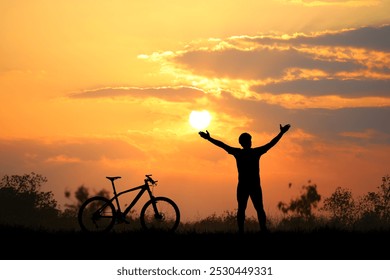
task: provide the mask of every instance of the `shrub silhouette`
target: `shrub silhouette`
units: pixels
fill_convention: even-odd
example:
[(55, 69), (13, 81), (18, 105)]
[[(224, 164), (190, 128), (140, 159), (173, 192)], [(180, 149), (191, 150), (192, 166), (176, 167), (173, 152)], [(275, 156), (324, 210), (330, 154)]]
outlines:
[(303, 192), (300, 197), (291, 200), (289, 204), (282, 202), (278, 202), (278, 209), (282, 211), (285, 214), (291, 213), (299, 217), (304, 217), (302, 218), (308, 219), (313, 216), (312, 210), (318, 206), (318, 203), (321, 199), (321, 195), (318, 194), (316, 184), (310, 184), (311, 182), (309, 181), (309, 185), (302, 186)]
[(388, 175), (382, 177), (382, 182), (377, 192), (369, 192), (355, 200), (351, 191), (345, 188), (338, 187), (332, 195), (324, 200), (324, 206), (320, 209), (330, 213), (329, 220), (329, 225), (333, 227), (349, 230), (376, 230), (384, 229), (386, 230), (390, 228), (390, 176)]
[(324, 206), (320, 209), (331, 213), (330, 214), (329, 221), (332, 226), (343, 228), (348, 228), (353, 225), (353, 224), (356, 219), (357, 212), (356, 205), (355, 201), (350, 190), (341, 187), (337, 187), (334, 193), (328, 198), (324, 199)]
[(390, 175), (385, 175), (387, 176), (382, 177), (382, 183), (378, 188), (378, 192), (370, 192), (362, 198), (361, 203), (359, 210), (361, 215), (367, 214), (368, 213), (372, 213), (386, 223), (390, 223)]
[[(78, 187), (74, 193), (74, 196), (76, 200), (74, 203), (74, 201), (65, 205), (65, 210), (63, 211), (67, 213), (67, 216), (71, 216), (76, 217), (79, 209), (83, 202), (87, 200), (89, 197), (94, 196), (102, 196), (108, 198), (110, 194), (107, 190), (103, 189), (91, 195), (89, 189), (84, 185), (82, 185)], [(65, 191), (65, 197), (71, 200), (72, 198), (71, 192), (67, 191)]]
[[(302, 186), (302, 194), (295, 199), (291, 199), (289, 203), (279, 202), (277, 207), (285, 215), (280, 222), (272, 219), (268, 221), (273, 231), (312, 230), (322, 228), (330, 228), (344, 230), (390, 230), (390, 175), (382, 176), (382, 182), (375, 192), (371, 191), (355, 200), (352, 193), (348, 188), (337, 187), (331, 195), (323, 200), (323, 207), (318, 209), (327, 215), (321, 216), (314, 211), (318, 206), (322, 196), (317, 192), (317, 186), (309, 181), (308, 185)], [(46, 192), (39, 190), (47, 181), (46, 177), (33, 172), (29, 174), (5, 176), (0, 180), (0, 225), (7, 226), (21, 226), (30, 228), (79, 230), (77, 219), (77, 213), (80, 206), (91, 194), (90, 190), (83, 185), (79, 186), (73, 194), (74, 198), (70, 192), (65, 192), (65, 196), (73, 201), (65, 206), (65, 210), (59, 210), (57, 203), (51, 191)], [(180, 232), (236, 232), (236, 213), (228, 210), (219, 216), (213, 214), (197, 221), (182, 223)], [(134, 209), (129, 218), (132, 222), (128, 230), (135, 229), (138, 224), (137, 214)], [(248, 216), (248, 231), (256, 230), (256, 219)], [(103, 189), (93, 194), (108, 197), (110, 193)]]
[(52, 223), (58, 217), (59, 211), (57, 208), (57, 203), (51, 191), (47, 192), (39, 191), (42, 185), (47, 182), (46, 177), (32, 172), (31, 174), (19, 175), (14, 175), (10, 176), (6, 175), (0, 180), (0, 223), (3, 224), (17, 226), (30, 226), (37, 227)]

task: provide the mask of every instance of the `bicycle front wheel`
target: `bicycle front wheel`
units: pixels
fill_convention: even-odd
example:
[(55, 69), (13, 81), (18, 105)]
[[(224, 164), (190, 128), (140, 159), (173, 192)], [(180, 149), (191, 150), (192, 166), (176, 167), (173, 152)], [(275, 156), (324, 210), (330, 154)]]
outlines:
[(142, 228), (146, 230), (170, 231), (171, 232), (175, 231), (179, 225), (180, 221), (180, 212), (178, 206), (171, 199), (164, 197), (156, 197), (146, 202), (146, 203), (141, 210), (140, 215), (140, 220)]
[(115, 223), (115, 213), (116, 213), (114, 205), (112, 204), (110, 200), (104, 197), (96, 196), (97, 197), (92, 197), (86, 200), (81, 206), (78, 213), (78, 221), (80, 226), (83, 231), (88, 232), (107, 232), (111, 230)]

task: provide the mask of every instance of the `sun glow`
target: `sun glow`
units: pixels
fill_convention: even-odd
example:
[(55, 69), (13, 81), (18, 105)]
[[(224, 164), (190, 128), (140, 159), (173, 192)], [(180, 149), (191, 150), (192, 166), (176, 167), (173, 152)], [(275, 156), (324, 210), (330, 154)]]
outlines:
[(200, 130), (207, 128), (211, 121), (211, 116), (209, 112), (207, 110), (197, 111), (196, 112), (195, 110), (190, 113), (189, 120), (190, 125), (194, 128)]

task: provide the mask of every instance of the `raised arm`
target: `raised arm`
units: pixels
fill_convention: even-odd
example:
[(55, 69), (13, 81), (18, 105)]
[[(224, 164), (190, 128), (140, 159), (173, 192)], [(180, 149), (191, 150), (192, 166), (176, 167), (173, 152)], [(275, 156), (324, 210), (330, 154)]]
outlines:
[(290, 124), (285, 124), (287, 125), (283, 126), (280, 123), (280, 131), (270, 142), (263, 146), (267, 150), (268, 150), (277, 144), (284, 134), (285, 133), (289, 130), (290, 126)]
[(229, 152), (229, 149), (233, 148), (223, 142), (219, 140), (212, 138), (209, 132), (206, 129), (206, 132), (204, 132), (200, 131), (199, 134), (201, 137), (207, 140), (217, 146)]

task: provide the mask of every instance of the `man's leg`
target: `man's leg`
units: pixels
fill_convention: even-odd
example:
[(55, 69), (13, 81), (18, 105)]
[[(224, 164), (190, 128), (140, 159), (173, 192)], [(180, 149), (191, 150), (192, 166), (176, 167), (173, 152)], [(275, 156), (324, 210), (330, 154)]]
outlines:
[(263, 204), (262, 190), (261, 187), (256, 187), (251, 190), (250, 196), (255, 209), (256, 209), (260, 230), (265, 232), (268, 231), (266, 224), (266, 215)]
[(244, 233), (245, 213), (247, 205), (248, 197), (249, 199), (249, 194), (245, 187), (243, 186), (238, 185), (237, 190), (237, 200), (238, 204), (237, 217), (237, 222), (239, 233)]

